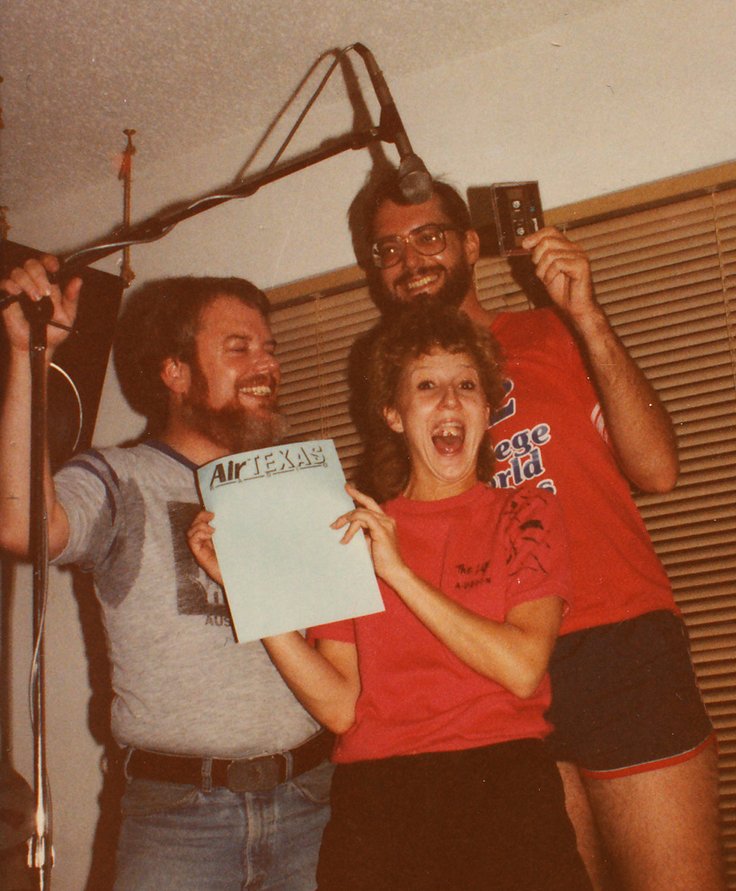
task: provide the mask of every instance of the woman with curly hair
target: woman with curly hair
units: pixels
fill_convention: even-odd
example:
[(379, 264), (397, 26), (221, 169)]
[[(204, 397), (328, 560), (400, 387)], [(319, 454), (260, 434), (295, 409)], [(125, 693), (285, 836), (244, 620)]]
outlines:
[[(307, 642), (297, 631), (264, 639), (264, 645), (295, 694), (314, 716), (337, 734), (331, 819), (324, 833), (318, 870), (319, 891), (572, 891), (591, 888), (576, 849), (557, 769), (545, 754), (543, 739), (550, 728), (544, 716), (550, 697), (547, 663), (569, 595), (566, 544), (553, 496), (538, 489), (491, 489), (492, 453), (486, 430), (503, 393), (496, 349), (488, 335), (453, 308), (422, 305), (409, 308), (378, 329), (367, 371), (374, 432), (369, 443), (374, 490), (383, 504), (348, 485), (356, 507), (333, 522), (346, 543), (362, 530), (368, 540), (386, 611), (312, 629)], [(201, 565), (216, 575), (208, 513), (202, 513), (191, 529), (190, 544)]]

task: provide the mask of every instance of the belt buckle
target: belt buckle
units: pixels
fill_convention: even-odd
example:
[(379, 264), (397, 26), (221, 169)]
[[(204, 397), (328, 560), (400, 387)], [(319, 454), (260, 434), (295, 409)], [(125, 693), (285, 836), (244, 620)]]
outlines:
[(234, 792), (263, 792), (273, 790), (282, 780), (280, 765), (277, 755), (270, 755), (248, 760), (236, 760), (231, 762), (227, 769), (227, 787)]

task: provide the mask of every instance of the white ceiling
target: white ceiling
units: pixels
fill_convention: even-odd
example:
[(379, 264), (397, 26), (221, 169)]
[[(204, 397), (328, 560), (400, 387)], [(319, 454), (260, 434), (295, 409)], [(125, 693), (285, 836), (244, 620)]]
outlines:
[[(572, 17), (583, 17), (622, 0), (208, 0), (0, 0), (0, 76), (4, 129), (1, 136), (0, 197), (12, 225), (13, 213), (39, 193), (85, 186), (96, 181), (125, 143), (123, 128), (135, 128), (145, 139), (147, 160), (166, 158), (205, 142), (250, 131), (250, 137), (264, 133), (312, 65), (325, 52), (359, 41), (371, 50), (388, 81), (517, 40)], [(337, 98), (337, 90), (346, 90), (339, 75), (321, 102)]]

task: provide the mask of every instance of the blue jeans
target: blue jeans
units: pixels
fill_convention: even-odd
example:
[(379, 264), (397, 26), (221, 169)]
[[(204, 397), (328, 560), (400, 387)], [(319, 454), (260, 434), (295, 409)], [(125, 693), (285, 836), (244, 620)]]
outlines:
[(248, 891), (314, 891), (316, 866), (322, 832), (329, 815), (329, 795), (333, 767), (326, 763), (276, 787), (273, 791), (260, 793), (238, 793), (218, 787), (207, 793), (193, 786), (136, 779), (129, 781), (122, 803), (123, 819), (118, 847), (115, 891)]

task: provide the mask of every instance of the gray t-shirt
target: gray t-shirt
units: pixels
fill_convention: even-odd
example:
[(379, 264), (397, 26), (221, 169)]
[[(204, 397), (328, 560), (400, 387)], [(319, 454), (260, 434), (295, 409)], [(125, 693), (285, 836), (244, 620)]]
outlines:
[(186, 531), (199, 508), (193, 464), (163, 444), (151, 441), (131, 448), (113, 448), (83, 453), (64, 466), (55, 476), (57, 495), (69, 518), (70, 540), (56, 564), (73, 564), (93, 574), (107, 635), (113, 682), (112, 731), (118, 743), (157, 751), (224, 758), (249, 756), (292, 748), (314, 733), (319, 726), (292, 695), (260, 642), (239, 644), (235, 641), (222, 590), (195, 563), (186, 542)]

